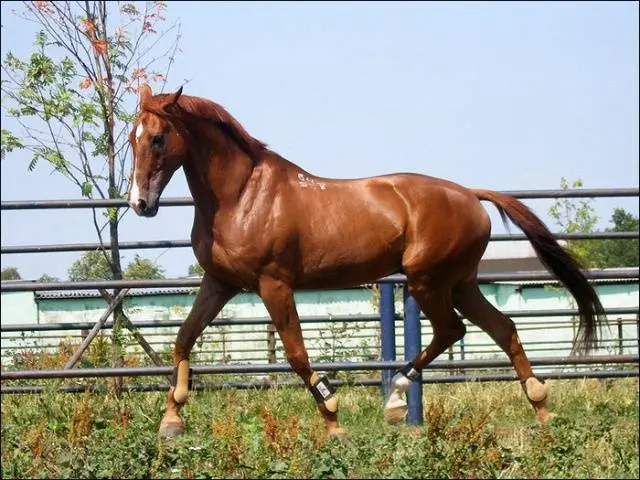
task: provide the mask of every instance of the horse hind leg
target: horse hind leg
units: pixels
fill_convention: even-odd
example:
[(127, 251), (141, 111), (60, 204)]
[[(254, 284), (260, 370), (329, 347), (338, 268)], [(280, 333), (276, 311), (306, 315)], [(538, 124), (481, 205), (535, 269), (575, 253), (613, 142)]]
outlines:
[(457, 287), (454, 292), (454, 304), (466, 318), (486, 332), (509, 357), (529, 401), (534, 408), (537, 416), (541, 423), (546, 424), (553, 415), (548, 412), (547, 403), (548, 394), (546, 386), (543, 382), (536, 378), (532, 370), (531, 365), (520, 342), (514, 322), (508, 317), (495, 308), (482, 294), (476, 282)]
[(433, 329), (433, 336), (429, 345), (404, 367), (395, 374), (392, 380), (390, 395), (385, 403), (384, 412), (386, 423), (395, 424), (405, 419), (407, 412), (407, 403), (403, 397), (406, 393), (411, 382), (418, 379), (423, 368), (465, 335), (466, 330), (464, 325), (458, 317), (453, 307), (450, 289), (425, 280), (412, 282), (409, 278), (408, 283), (409, 291), (429, 320)]

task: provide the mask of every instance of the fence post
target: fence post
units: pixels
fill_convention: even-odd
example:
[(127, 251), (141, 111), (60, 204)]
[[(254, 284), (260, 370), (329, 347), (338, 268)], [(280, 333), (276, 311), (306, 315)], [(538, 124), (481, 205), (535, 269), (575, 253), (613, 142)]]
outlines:
[(619, 317), (617, 320), (618, 345), (619, 349), (619, 355), (623, 355), (624, 351), (624, 342), (623, 329), (622, 318)]
[[(381, 328), (381, 356), (383, 361), (396, 361), (395, 317), (394, 284), (390, 283), (380, 283), (379, 288), (380, 294), (379, 305)], [(394, 370), (382, 370), (381, 379), (382, 392), (385, 399), (388, 398), (391, 381), (394, 374)]]
[(276, 328), (271, 322), (267, 326), (267, 349), (268, 363), (273, 364), (271, 363), (276, 363), (276, 337), (275, 339)]
[[(411, 361), (422, 351), (421, 342), (420, 309), (413, 297), (409, 295), (406, 284), (404, 290), (404, 356), (406, 361)], [(422, 395), (423, 391), (422, 378), (421, 374), (415, 381), (411, 382), (407, 396), (408, 409), (407, 424), (412, 425), (423, 425), (423, 414)]]

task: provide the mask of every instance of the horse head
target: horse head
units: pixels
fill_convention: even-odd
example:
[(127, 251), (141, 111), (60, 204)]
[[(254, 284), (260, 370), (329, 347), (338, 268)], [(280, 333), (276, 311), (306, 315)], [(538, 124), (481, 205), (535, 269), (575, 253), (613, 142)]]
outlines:
[(178, 101), (182, 93), (182, 88), (171, 94), (153, 95), (151, 89), (146, 83), (139, 88), (139, 109), (134, 126), (129, 136), (133, 154), (133, 167), (129, 197), (129, 205), (139, 216), (154, 217), (158, 210), (160, 196), (176, 170), (182, 166), (188, 154), (188, 146), (185, 136), (185, 131), (177, 113), (179, 108)]

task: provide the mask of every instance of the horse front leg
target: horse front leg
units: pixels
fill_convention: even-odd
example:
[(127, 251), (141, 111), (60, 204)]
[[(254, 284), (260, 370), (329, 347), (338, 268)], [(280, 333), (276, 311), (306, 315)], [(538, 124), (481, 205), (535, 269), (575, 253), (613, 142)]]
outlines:
[(206, 327), (216, 316), (228, 301), (238, 292), (237, 288), (222, 284), (205, 273), (201, 284), (200, 289), (189, 314), (179, 329), (174, 348), (174, 374), (172, 384), (168, 392), (166, 410), (160, 425), (159, 434), (162, 438), (171, 438), (182, 434), (184, 430), (184, 421), (178, 413), (188, 398), (189, 386), (189, 356), (194, 344)]
[(336, 395), (327, 378), (321, 377), (311, 369), (307, 352), (305, 347), (294, 299), (293, 290), (283, 282), (270, 278), (260, 280), (260, 295), (280, 336), (288, 361), (295, 373), (299, 375), (316, 400), (319, 410), (324, 418), (329, 438), (344, 438), (347, 433), (345, 429), (339, 426), (337, 418), (338, 412), (338, 404)]

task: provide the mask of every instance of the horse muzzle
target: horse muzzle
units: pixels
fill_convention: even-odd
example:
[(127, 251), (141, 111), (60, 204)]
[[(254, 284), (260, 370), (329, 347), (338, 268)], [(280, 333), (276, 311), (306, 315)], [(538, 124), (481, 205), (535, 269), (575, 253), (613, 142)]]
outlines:
[(153, 217), (157, 214), (159, 205), (157, 201), (152, 204), (143, 199), (138, 199), (134, 201), (130, 201), (130, 205), (137, 215), (149, 218)]

